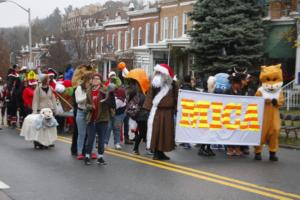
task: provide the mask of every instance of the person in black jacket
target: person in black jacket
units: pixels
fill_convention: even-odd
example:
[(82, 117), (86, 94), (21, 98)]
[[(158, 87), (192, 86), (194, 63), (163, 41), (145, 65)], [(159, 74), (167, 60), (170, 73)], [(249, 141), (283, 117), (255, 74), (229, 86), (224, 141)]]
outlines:
[[(184, 82), (182, 84), (180, 89), (187, 90), (195, 91), (195, 89), (192, 85), (191, 75), (190, 77), (190, 75), (186, 75), (184, 78)], [(191, 149), (191, 145), (188, 143), (182, 143), (179, 145), (184, 147), (184, 149)]]

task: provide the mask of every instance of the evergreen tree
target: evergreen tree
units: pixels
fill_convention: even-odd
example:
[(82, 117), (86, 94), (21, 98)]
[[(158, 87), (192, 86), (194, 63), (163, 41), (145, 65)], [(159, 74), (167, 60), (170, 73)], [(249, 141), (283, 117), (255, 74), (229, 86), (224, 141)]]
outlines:
[(196, 22), (189, 34), (192, 38), (192, 51), (195, 55), (196, 60), (195, 68), (201, 71), (216, 72), (225, 72), (233, 67), (247, 67), (250, 71), (254, 71), (257, 67), (261, 65), (263, 53), (264, 31), (265, 26), (262, 19), (263, 15), (263, 9), (257, 0), (199, 0), (195, 3), (193, 11), (190, 14), (191, 19)]

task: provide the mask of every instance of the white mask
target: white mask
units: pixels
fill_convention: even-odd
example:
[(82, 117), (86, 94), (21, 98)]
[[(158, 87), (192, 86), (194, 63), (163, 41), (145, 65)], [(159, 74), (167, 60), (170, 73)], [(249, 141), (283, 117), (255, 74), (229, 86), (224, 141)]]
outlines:
[(154, 76), (152, 82), (152, 86), (155, 88), (160, 88), (163, 84), (163, 79), (161, 74), (158, 74)]

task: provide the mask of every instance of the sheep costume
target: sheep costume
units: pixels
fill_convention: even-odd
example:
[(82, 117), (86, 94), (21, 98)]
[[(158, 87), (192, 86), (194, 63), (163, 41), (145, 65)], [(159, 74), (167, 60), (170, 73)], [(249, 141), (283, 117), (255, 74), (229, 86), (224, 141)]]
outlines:
[(23, 123), (20, 135), (24, 137), (26, 141), (36, 141), (45, 146), (48, 146), (53, 144), (57, 139), (57, 128), (58, 124), (55, 118), (54, 118), (52, 110), (48, 108), (43, 108), (40, 113), (41, 114), (31, 114), (26, 117)]

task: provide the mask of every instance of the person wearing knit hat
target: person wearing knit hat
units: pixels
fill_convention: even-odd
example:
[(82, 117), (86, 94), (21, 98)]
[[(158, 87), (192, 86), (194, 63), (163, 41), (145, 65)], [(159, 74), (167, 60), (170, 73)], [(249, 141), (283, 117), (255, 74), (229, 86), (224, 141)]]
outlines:
[(22, 96), (24, 104), (24, 107), (25, 117), (30, 114), (32, 113), (32, 103), (33, 99), (34, 91), (38, 83), (37, 80), (33, 79), (34, 80), (28, 80), (28, 85), (23, 91)]
[(86, 152), (84, 162), (87, 166), (91, 164), (91, 157), (94, 141), (96, 137), (96, 133), (98, 136), (98, 158), (97, 163), (101, 165), (105, 165), (106, 163), (103, 158), (104, 152), (104, 137), (107, 130), (109, 120), (111, 116), (113, 116), (116, 107), (114, 94), (112, 93), (107, 94), (107, 89), (102, 84), (102, 77), (99, 73), (95, 73), (92, 78), (92, 84), (91, 82), (92, 87), (87, 91), (86, 107), (87, 115), (87, 124), (88, 122), (87, 131), (87, 142), (85, 148)]
[(21, 83), (21, 81), (17, 72), (16, 68), (10, 68), (8, 73), (7, 80), (7, 99), (6, 97), (7, 103), (7, 119), (8, 125), (14, 128), (17, 126), (17, 115), (18, 105), (20, 105), (19, 100), (19, 90)]
[(174, 80), (174, 74), (170, 66), (166, 64), (159, 64), (154, 67), (154, 75), (151, 84), (152, 86), (149, 91), (146, 97), (143, 107), (150, 112), (148, 120), (147, 141), (147, 147), (151, 149), (154, 153), (153, 159), (158, 160), (169, 160), (170, 158), (163, 153), (171, 151), (175, 148), (175, 123), (174, 118), (177, 109), (178, 87), (177, 83)]

